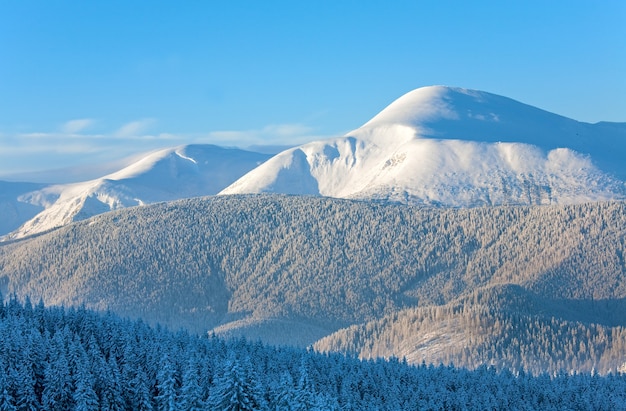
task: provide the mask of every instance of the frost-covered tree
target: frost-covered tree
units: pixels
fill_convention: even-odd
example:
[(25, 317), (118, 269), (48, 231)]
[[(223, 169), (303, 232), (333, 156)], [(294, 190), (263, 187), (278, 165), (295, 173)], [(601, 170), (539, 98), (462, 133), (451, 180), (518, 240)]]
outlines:
[(159, 411), (177, 411), (177, 391), (176, 368), (167, 351), (162, 358), (157, 376), (157, 388), (158, 394), (156, 398)]
[(70, 366), (68, 361), (66, 345), (67, 342), (63, 336), (67, 336), (67, 329), (65, 328), (56, 332), (52, 340), (52, 346), (50, 352), (50, 358), (44, 370), (44, 379), (43, 383), (44, 387), (42, 397), (42, 407), (48, 411), (67, 411), (73, 407), (73, 403), (72, 394), (74, 390), (71, 377)]
[(104, 358), (98, 362), (99, 366), (99, 378), (102, 384), (100, 393), (101, 397), (100, 401), (103, 408), (112, 411), (119, 411), (124, 410), (124, 395), (119, 367), (115, 356), (111, 356), (108, 362), (104, 361)]
[(15, 399), (10, 391), (11, 391), (7, 377), (8, 371), (3, 358), (0, 361), (0, 411), (16, 411), (17, 409), (15, 403)]
[(245, 359), (242, 363), (232, 354), (225, 362), (222, 368), (221, 375), (215, 379), (215, 385), (212, 390), (208, 402), (208, 406), (212, 409), (228, 411), (248, 411), (261, 410), (265, 409), (263, 398), (256, 379), (255, 373), (249, 367), (251, 363)]
[(73, 395), (74, 405), (73, 410), (78, 411), (99, 411), (99, 404), (97, 395), (93, 387), (94, 378), (86, 363), (81, 363), (77, 368), (75, 388)]
[[(173, 384), (177, 402), (174, 409), (202, 409), (202, 400), (209, 396), (203, 407), (208, 410), (386, 410), (409, 409), (583, 409), (606, 410), (626, 409), (626, 376), (619, 374), (544, 374), (537, 376), (522, 372), (517, 373), (486, 366), (471, 370), (451, 366), (411, 365), (396, 359), (361, 360), (353, 356), (326, 354), (286, 347), (277, 348), (247, 341), (200, 337), (182, 332), (173, 333), (161, 328), (152, 328), (139, 321), (122, 320), (109, 314), (103, 316), (83, 309), (44, 308), (24, 309), (14, 301), (0, 321), (0, 409), (27, 410), (119, 409), (152, 411), (157, 405), (171, 407), (164, 395)], [(33, 390), (40, 404), (32, 408)], [(473, 314), (457, 321), (475, 321)], [(110, 383), (113, 388), (109, 393), (103, 388)], [(556, 330), (568, 330), (555, 322)], [(37, 348), (43, 355), (31, 355)], [(446, 314), (435, 310), (433, 314)]]
[(306, 361), (302, 360), (299, 369), (299, 379), (294, 394), (293, 410), (303, 411), (316, 409), (317, 397), (311, 380), (310, 379)]
[(199, 371), (200, 365), (197, 359), (196, 355), (192, 355), (187, 363), (183, 373), (182, 382), (179, 399), (178, 410), (183, 411), (201, 411), (204, 409), (203, 390), (200, 384), (200, 380)]
[[(41, 406), (37, 397), (35, 389), (37, 382), (37, 378), (34, 371), (34, 364), (27, 360), (23, 359), (17, 366), (16, 375), (16, 388), (15, 392), (17, 409), (21, 411), (34, 411), (39, 410)], [(24, 347), (25, 353), (25, 358), (31, 357), (31, 347), (29, 346)]]
[(153, 402), (153, 397), (147, 382), (148, 378), (143, 368), (139, 368), (136, 373), (133, 374), (132, 378), (129, 382), (129, 393), (128, 391), (129, 404), (132, 409), (139, 411), (151, 411), (154, 409)]

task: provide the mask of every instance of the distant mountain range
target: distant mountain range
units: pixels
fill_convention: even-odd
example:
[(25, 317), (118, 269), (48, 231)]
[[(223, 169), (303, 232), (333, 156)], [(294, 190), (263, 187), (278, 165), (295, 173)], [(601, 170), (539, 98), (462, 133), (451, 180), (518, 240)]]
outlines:
[(2, 183), (0, 206), (7, 216), (0, 225), (0, 236), (11, 239), (38, 233), (104, 212), (125, 207), (204, 195), (265, 193), (302, 194), (450, 207), (565, 204), (621, 199), (626, 197), (626, 123), (583, 123), (550, 113), (507, 98), (480, 91), (438, 86), (417, 89), (399, 98), (364, 125), (342, 137), (313, 142), (285, 150), (277, 155), (204, 145), (183, 146), (151, 153), (136, 163), (104, 177), (80, 183), (45, 186)]
[(5, 239), (19, 238), (42, 232), (76, 221), (82, 220), (101, 213), (122, 208), (184, 198), (216, 194), (244, 174), (268, 159), (271, 155), (236, 149), (229, 149), (211, 145), (188, 145), (149, 153), (143, 158), (119, 171), (94, 180), (79, 183), (55, 185), (4, 183), (1, 187), (12, 187), (1, 195), (0, 204), (6, 211), (8, 218), (0, 227), (0, 235), (10, 233)]
[(2, 235), (18, 229), (20, 225), (29, 220), (42, 211), (44, 207), (25, 201), (21, 201), (22, 197), (27, 194), (44, 188), (46, 184), (25, 183), (21, 183), (0, 181), (0, 217), (0, 240)]

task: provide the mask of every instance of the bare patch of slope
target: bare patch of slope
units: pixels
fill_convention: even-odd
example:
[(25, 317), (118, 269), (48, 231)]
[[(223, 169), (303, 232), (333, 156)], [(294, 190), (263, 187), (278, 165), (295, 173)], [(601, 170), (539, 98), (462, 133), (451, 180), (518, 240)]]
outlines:
[(626, 299), (608, 300), (571, 300), (542, 297), (516, 285), (499, 285), (477, 289), (470, 295), (443, 305), (435, 305), (406, 309), (363, 324), (348, 327), (318, 341), (314, 346), (319, 351), (336, 351), (365, 358), (392, 357), (405, 358), (410, 364), (441, 363), (470, 368), (486, 365), (518, 371), (530, 371), (535, 374), (568, 371), (609, 373), (615, 372), (626, 363), (626, 322), (623, 315), (626, 310)]

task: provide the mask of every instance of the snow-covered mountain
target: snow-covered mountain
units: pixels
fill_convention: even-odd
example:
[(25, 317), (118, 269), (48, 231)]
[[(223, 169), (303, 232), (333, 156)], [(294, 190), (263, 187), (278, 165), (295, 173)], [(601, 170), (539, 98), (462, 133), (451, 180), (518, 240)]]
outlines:
[(12, 232), (5, 238), (21, 238), (108, 211), (130, 206), (204, 195), (258, 193), (308, 194), (344, 198), (384, 200), (403, 203), (461, 207), (509, 204), (560, 204), (626, 198), (626, 123), (581, 123), (501, 96), (479, 91), (438, 86), (417, 89), (401, 97), (361, 127), (342, 137), (313, 142), (286, 150), (270, 159), (271, 155), (208, 145), (190, 145), (153, 152), (122, 170), (97, 179), (78, 183), (43, 186), (8, 183), (0, 186), (0, 236)]
[[(14, 230), (5, 238), (18, 238), (41, 232), (108, 211), (127, 207), (191, 197), (215, 194), (246, 173), (271, 157), (270, 155), (236, 149), (223, 148), (212, 145), (189, 145), (152, 152), (134, 163), (116, 172), (100, 178), (84, 182), (31, 188), (28, 192), (24, 189), (15, 196), (9, 196), (12, 205), (20, 204), (16, 209), (23, 210), (10, 224), (3, 224), (1, 234)], [(16, 230), (18, 221), (23, 224)], [(27, 217), (20, 221), (18, 217)]]
[(438, 86), (417, 89), (401, 97), (364, 125), (343, 137), (313, 142), (284, 151), (240, 179), (219, 194), (264, 193), (308, 194), (345, 198), (381, 199), (408, 203), (463, 207), (506, 204), (557, 204), (626, 198), (626, 166), (623, 161), (626, 155), (626, 123), (583, 123), (550, 113), (501, 96), (479, 91)]

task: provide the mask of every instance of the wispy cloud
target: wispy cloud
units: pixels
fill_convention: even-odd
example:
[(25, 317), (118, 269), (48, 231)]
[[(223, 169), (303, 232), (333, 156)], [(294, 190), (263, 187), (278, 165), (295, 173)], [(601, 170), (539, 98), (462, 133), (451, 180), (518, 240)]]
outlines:
[(120, 138), (135, 138), (139, 137), (147, 131), (152, 126), (156, 123), (156, 119), (142, 119), (133, 121), (123, 125), (114, 133), (114, 136)]
[(14, 134), (0, 133), (0, 176), (29, 171), (52, 169), (84, 164), (95, 164), (114, 161), (123, 158), (157, 149), (186, 144), (214, 144), (228, 147), (253, 148), (257, 150), (270, 146), (277, 147), (292, 146), (329, 137), (315, 134), (315, 130), (304, 124), (295, 123), (271, 124), (258, 129), (240, 130), (225, 130), (194, 134), (158, 133), (150, 133), (151, 129), (156, 128), (157, 120), (148, 118), (129, 122), (109, 131), (102, 130), (102, 122), (98, 121), (98, 133), (93, 132), (96, 121), (92, 119), (72, 119), (63, 124), (58, 131)]
[(76, 119), (65, 122), (61, 128), (62, 133), (73, 134), (78, 133), (87, 129), (92, 126), (96, 121), (92, 119)]
[(236, 146), (245, 147), (253, 145), (295, 145), (304, 143), (309, 141), (326, 138), (325, 136), (314, 135), (314, 130), (310, 127), (302, 124), (294, 123), (276, 124), (268, 125), (260, 129), (242, 130), (228, 130), (216, 131), (209, 133), (208, 138), (216, 144), (232, 145)]

